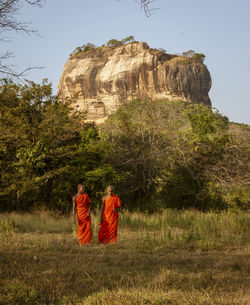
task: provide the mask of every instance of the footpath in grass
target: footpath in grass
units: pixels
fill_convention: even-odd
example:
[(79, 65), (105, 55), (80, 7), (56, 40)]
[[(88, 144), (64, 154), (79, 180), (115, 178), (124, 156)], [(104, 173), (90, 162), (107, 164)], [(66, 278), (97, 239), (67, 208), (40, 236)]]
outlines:
[(103, 305), (124, 304), (196, 304), (231, 304), (248, 305), (250, 300), (249, 289), (249, 214), (241, 212), (236, 213), (226, 212), (220, 214), (212, 213), (201, 213), (194, 211), (179, 212), (168, 210), (158, 215), (149, 215), (125, 212), (121, 213), (117, 245), (104, 246), (97, 243), (98, 218), (93, 215), (92, 219), (94, 239), (90, 247), (79, 247), (75, 235), (75, 229), (68, 218), (51, 216), (47, 213), (31, 214), (0, 214), (0, 304), (63, 304), (97, 304)]

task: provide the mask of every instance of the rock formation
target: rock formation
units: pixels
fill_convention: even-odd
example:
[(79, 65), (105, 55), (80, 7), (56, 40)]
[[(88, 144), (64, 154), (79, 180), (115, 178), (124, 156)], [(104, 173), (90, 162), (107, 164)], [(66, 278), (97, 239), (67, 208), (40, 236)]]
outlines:
[(205, 105), (212, 106), (208, 95), (211, 85), (211, 78), (208, 69), (200, 60), (174, 55), (167, 54), (163, 51), (156, 49), (151, 49), (145, 42), (134, 42), (123, 46), (117, 47), (102, 47), (92, 50), (77, 53), (71, 56), (65, 65), (62, 74), (58, 87), (58, 95), (62, 102), (69, 101), (74, 107), (86, 112), (87, 119), (99, 123), (103, 121), (110, 115), (116, 111), (120, 106), (128, 101), (139, 98), (162, 99), (167, 98), (172, 100), (176, 99), (189, 100), (196, 103), (204, 103)]

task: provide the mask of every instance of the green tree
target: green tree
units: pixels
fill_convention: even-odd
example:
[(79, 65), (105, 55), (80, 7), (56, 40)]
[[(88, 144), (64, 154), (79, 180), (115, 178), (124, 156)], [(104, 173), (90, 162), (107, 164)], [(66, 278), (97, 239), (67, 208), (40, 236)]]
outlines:
[(116, 39), (112, 39), (108, 41), (107, 44), (108, 47), (114, 47), (121, 46), (122, 45), (122, 41), (120, 41)]
[(134, 40), (134, 36), (132, 35), (129, 36), (123, 39), (122, 38), (122, 42), (121, 40), (122, 44), (125, 44), (129, 42), (133, 42)]
[(52, 94), (51, 84), (45, 80), (41, 85), (31, 82), (21, 85), (2, 79), (0, 90), (0, 210), (25, 210), (43, 207), (65, 211), (71, 208), (71, 197), (78, 183), (84, 183), (92, 199), (97, 203), (107, 184), (115, 184), (127, 207), (150, 210), (165, 207), (183, 208), (194, 207), (203, 210), (225, 208), (229, 206), (247, 207), (249, 203), (249, 147), (250, 131), (249, 127), (230, 123), (227, 118), (207, 107), (189, 102), (137, 100), (124, 105), (101, 126), (97, 128), (94, 124), (83, 124), (84, 116), (71, 109), (68, 105), (60, 103)]
[(130, 35), (132, 36), (129, 36), (121, 40), (113, 39), (112, 39), (107, 42), (107, 46), (110, 47), (116, 47), (121, 46), (127, 43), (135, 41), (134, 40), (134, 36)]
[(88, 42), (87, 44), (83, 44), (82, 46), (76, 47), (72, 53), (69, 55), (71, 56), (75, 54), (77, 54), (81, 52), (92, 50), (93, 50), (97, 47), (93, 44)]
[(202, 53), (195, 53), (191, 58), (198, 61), (204, 62), (206, 56)]
[[(247, 153), (246, 149), (237, 143), (229, 132), (229, 122), (227, 118), (205, 106), (186, 102), (152, 101), (146, 100), (132, 102), (123, 106), (112, 116), (108, 120), (102, 128), (102, 141), (107, 142), (106, 160), (110, 162), (122, 177), (120, 188), (132, 208), (136, 207), (150, 209), (152, 200), (159, 207), (187, 208), (191, 207), (204, 210), (209, 209), (221, 209), (236, 203), (237, 199), (232, 199), (231, 194), (240, 187), (246, 190), (248, 173)], [(234, 186), (234, 190), (229, 191), (229, 185)], [(246, 199), (241, 203), (246, 204)]]
[(103, 163), (101, 147), (97, 146), (99, 142), (96, 126), (82, 125), (82, 116), (74, 112), (65, 104), (59, 103), (52, 93), (51, 85), (45, 80), (41, 85), (29, 82), (22, 86), (4, 80), (0, 88), (0, 153), (1, 157), (0, 166), (1, 171), (0, 184), (1, 210), (9, 210), (18, 209), (27, 210), (31, 208), (38, 208), (42, 206), (53, 209), (59, 209), (65, 211), (71, 207), (71, 197), (75, 190), (78, 183), (85, 183), (93, 198), (97, 199), (99, 193), (106, 185), (110, 183), (115, 175), (113, 168)]
[(85, 46), (84, 51), (92, 50), (96, 48), (97, 47), (93, 44), (88, 42)]

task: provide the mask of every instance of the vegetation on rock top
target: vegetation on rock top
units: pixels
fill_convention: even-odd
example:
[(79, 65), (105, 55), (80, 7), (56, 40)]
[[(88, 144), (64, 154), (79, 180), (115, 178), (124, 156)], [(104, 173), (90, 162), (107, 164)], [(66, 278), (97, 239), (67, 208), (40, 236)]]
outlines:
[[(109, 40), (107, 43), (99, 47), (89, 42), (80, 46), (75, 48), (73, 52), (70, 55), (70, 57), (77, 55), (84, 52), (89, 52), (100, 49), (104, 49), (112, 47), (118, 47), (131, 43), (135, 42), (134, 38), (135, 37), (131, 35), (121, 40), (118, 40), (114, 38)], [(199, 62), (203, 63), (206, 56), (202, 53), (196, 53), (196, 52), (192, 50), (188, 50), (188, 51), (182, 53), (182, 55), (178, 55), (175, 59), (176, 60), (171, 60), (171, 65), (174, 64), (188, 64), (194, 62)], [(162, 48), (158, 48), (153, 50), (157, 50), (162, 52), (166, 54), (166, 50)]]

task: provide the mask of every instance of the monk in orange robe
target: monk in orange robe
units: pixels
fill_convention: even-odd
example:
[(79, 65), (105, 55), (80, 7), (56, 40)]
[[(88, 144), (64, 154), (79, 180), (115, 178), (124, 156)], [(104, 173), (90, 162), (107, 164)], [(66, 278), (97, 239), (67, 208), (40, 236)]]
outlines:
[(121, 207), (121, 203), (120, 198), (116, 195), (114, 193), (114, 189), (112, 186), (108, 186), (107, 191), (107, 195), (103, 197), (102, 202), (101, 212), (100, 225), (98, 235), (98, 239), (100, 243), (109, 244), (114, 243), (117, 241), (118, 215), (118, 211)]
[(90, 211), (91, 209), (91, 201), (87, 193), (85, 193), (85, 189), (84, 185), (80, 184), (78, 186), (78, 193), (72, 198), (73, 204), (73, 223), (75, 223), (76, 215), (77, 213), (77, 234), (80, 246), (81, 245), (85, 245), (89, 244), (92, 240), (91, 221)]

